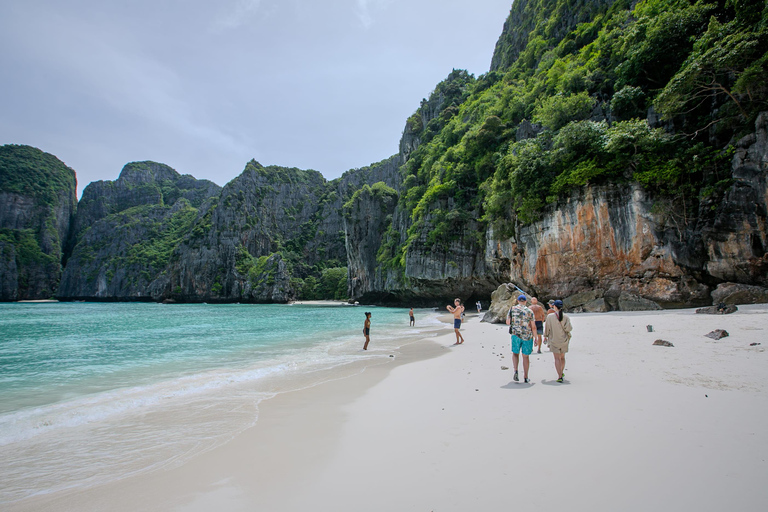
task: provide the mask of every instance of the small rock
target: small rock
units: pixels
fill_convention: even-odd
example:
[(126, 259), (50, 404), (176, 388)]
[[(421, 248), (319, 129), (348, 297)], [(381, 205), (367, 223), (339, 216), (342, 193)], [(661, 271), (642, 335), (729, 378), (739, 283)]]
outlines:
[(475, 391), (479, 391), (479, 389), (475, 389)]
[(698, 314), (730, 314), (738, 311), (738, 308), (734, 305), (731, 304), (722, 309), (717, 306), (711, 306), (697, 309), (696, 312)]
[(754, 342), (749, 344), (751, 345), (749, 346), (757, 346), (762, 344), (758, 342)]
[(501, 366), (501, 370), (508, 370), (509, 368), (505, 366)]
[(394, 355), (389, 355), (390, 358), (394, 358)]
[(653, 345), (657, 346), (674, 347), (674, 345), (670, 342), (665, 340), (659, 339), (658, 339), (653, 342)]
[(727, 331), (721, 329), (717, 329), (705, 335), (705, 336), (715, 340), (719, 340), (730, 335)]

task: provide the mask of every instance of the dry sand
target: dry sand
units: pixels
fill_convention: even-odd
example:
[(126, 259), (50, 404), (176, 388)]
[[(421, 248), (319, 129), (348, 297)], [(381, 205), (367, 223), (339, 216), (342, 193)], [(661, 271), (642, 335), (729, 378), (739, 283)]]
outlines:
[[(531, 356), (531, 384), (513, 383), (509, 338), (505, 326), (484, 324), (471, 316), (462, 331), (467, 343), (453, 347), (453, 330), (446, 326), (444, 336), (405, 347), (392, 365), (374, 367), (359, 375), (277, 397), (261, 404), (258, 424), (223, 446), (197, 457), (179, 468), (159, 470), (88, 490), (41, 497), (13, 505), (10, 510), (60, 511), (119, 510), (232, 511), (480, 511), (506, 509), (553, 511), (768, 511), (767, 381), (768, 305), (743, 306), (733, 315), (695, 315), (693, 310), (572, 315), (574, 334), (567, 360), (565, 384), (557, 383), (551, 353)], [(716, 342), (703, 335), (719, 327), (731, 335)], [(672, 348), (651, 345), (659, 337), (675, 344)]]

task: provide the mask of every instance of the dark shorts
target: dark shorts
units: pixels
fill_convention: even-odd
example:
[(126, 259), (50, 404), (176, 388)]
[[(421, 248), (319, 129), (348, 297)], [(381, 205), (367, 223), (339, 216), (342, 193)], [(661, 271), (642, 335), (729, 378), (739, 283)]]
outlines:
[(410, 316), (410, 321), (413, 321), (411, 322), (415, 321), (415, 317), (414, 316)]
[(536, 330), (537, 334), (543, 334), (543, 322), (541, 321), (535, 321)]
[(454, 319), (454, 329), (459, 329), (461, 325), (462, 322), (461, 319)]
[(370, 332), (370, 328), (364, 328), (364, 334), (365, 336), (369, 336)]

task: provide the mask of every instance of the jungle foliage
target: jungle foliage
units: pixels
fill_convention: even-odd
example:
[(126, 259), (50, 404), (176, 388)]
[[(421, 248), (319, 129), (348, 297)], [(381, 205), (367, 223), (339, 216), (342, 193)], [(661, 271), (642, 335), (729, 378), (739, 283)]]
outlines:
[[(768, 3), (754, 0), (643, 0), (632, 9), (627, 1), (585, 3), (589, 16), (566, 16), (567, 9), (581, 8), (568, 0), (532, 0), (521, 5), (533, 28), (521, 44), (520, 33), (502, 35), (496, 50), (493, 71), (476, 78), (456, 70), (434, 90), (457, 89), (459, 101), (444, 106), (427, 124), (416, 121), (429, 118), (426, 100), (409, 121), (406, 130), (422, 128), (420, 143), (402, 169), (403, 183), (399, 205), (412, 219), (408, 237), (403, 243), (386, 236), (378, 260), (391, 266), (402, 266), (407, 247), (419, 239), (438, 248), (456, 237), (466, 236), (466, 221), (479, 218), (481, 230), (491, 225), (501, 233), (512, 235), (515, 224), (537, 221), (543, 211), (585, 185), (638, 183), (679, 206), (684, 217), (695, 212), (701, 194), (709, 194), (730, 177), (732, 144), (751, 129), (759, 112), (768, 108)], [(521, 15), (513, 6), (509, 21)]]

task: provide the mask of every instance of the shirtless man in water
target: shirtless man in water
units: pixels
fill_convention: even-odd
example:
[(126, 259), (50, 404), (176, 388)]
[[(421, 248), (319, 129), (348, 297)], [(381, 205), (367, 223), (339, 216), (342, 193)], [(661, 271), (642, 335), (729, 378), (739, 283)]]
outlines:
[(456, 298), (454, 301), (454, 306), (448, 305), (447, 310), (453, 314), (454, 318), (454, 328), (456, 335), (456, 344), (461, 344), (465, 341), (459, 330), (462, 322), (461, 318), (465, 308), (461, 303), (460, 299)]

